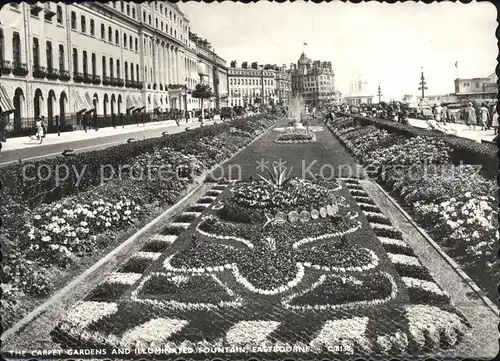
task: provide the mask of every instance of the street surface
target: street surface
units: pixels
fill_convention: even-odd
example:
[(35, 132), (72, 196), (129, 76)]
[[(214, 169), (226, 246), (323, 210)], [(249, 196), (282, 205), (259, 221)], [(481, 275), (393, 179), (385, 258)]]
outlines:
[[(73, 149), (75, 154), (85, 151), (103, 149), (115, 145), (126, 142), (129, 138), (133, 138), (137, 140), (157, 137), (161, 137), (163, 132), (171, 134), (177, 133), (185, 131), (186, 127), (193, 128), (199, 127), (200, 123), (196, 120), (190, 120), (187, 124), (184, 120), (178, 127), (173, 120), (169, 121), (150, 123), (135, 125), (128, 125), (122, 128), (121, 126), (115, 129), (111, 127), (101, 128), (97, 131), (91, 129), (86, 132), (82, 130), (62, 133), (59, 137), (57, 134), (48, 134), (41, 145), (38, 140), (33, 140), (27, 137), (8, 138), (6, 143), (2, 143), (3, 147), (0, 153), (0, 165), (5, 165), (22, 159), (24, 161), (52, 157), (60, 155), (66, 149)], [(203, 125), (209, 125), (214, 123), (212, 121), (205, 120)]]
[[(480, 140), (493, 141), (495, 135), (493, 129), (484, 131), (480, 131), (481, 127), (476, 125), (476, 130), (469, 128), (466, 124), (447, 123), (445, 127), (449, 130), (456, 133), (457, 136), (474, 140), (478, 142), (482, 142)], [(422, 128), (428, 128), (427, 121), (419, 119), (411, 119), (410, 117), (409, 122), (413, 127)]]

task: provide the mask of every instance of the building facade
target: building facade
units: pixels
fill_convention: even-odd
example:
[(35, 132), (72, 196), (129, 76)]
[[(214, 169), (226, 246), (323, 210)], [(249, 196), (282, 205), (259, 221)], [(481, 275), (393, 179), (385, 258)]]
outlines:
[(353, 105), (358, 106), (362, 104), (366, 104), (369, 105), (373, 104), (375, 95), (370, 92), (368, 82), (358, 77), (358, 80), (352, 81), (350, 85), (349, 94), (345, 95), (344, 98), (345, 103), (349, 105)]
[[(195, 84), (199, 83), (201, 81), (210, 85), (213, 92), (214, 97), (204, 103), (204, 108), (213, 109), (219, 109), (222, 107), (228, 106), (229, 97), (228, 68), (224, 59), (215, 53), (210, 43), (205, 39), (203, 39), (194, 33), (190, 33), (190, 41), (192, 45), (192, 48), (199, 62), (203, 62), (206, 72), (201, 79), (199, 74), (195, 74), (198, 78)], [(201, 106), (201, 99), (194, 99), (197, 103), (199, 110)]]
[(455, 87), (455, 94), (459, 100), (496, 100), (498, 92), (498, 78), (496, 73), (491, 73), (488, 77), (468, 78), (459, 78), (455, 79), (454, 83)]
[(325, 106), (329, 104), (337, 102), (335, 90), (335, 76), (331, 62), (315, 61), (309, 60), (303, 51), (297, 63), (291, 65), (292, 95), (301, 95), (307, 105), (317, 107)]
[(259, 66), (256, 62), (252, 63), (250, 68), (245, 61), (241, 67), (237, 67), (234, 60), (228, 70), (229, 92), (229, 106), (241, 106), (246, 107), (250, 105), (255, 106), (260, 106), (270, 104), (276, 101), (276, 70), (266, 69), (263, 66)]
[(289, 104), (291, 99), (292, 93), (292, 79), (290, 71), (285, 64), (280, 67), (274, 65), (275, 73), (275, 80), (276, 88), (275, 92), (278, 104)]
[(2, 70), (0, 85), (15, 109), (9, 116), (8, 130), (32, 127), (36, 116), (44, 116), (51, 128), (57, 115), (61, 125), (80, 126), (85, 116), (101, 122), (101, 126), (113, 122), (119, 123), (123, 118), (156, 117), (170, 109), (189, 110), (198, 108), (199, 100), (190, 98), (190, 92), (199, 81), (197, 66), (199, 61), (210, 63), (203, 55), (203, 50), (190, 39), (190, 22), (176, 4), (168, 2), (139, 3), (120, 1), (102, 3), (90, 2), (69, 4), (52, 2), (42, 3), (10, 3), (0, 8), (0, 51)]

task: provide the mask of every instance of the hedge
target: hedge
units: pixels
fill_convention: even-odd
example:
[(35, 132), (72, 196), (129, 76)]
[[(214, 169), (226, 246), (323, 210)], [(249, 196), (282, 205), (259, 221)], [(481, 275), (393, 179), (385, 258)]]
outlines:
[[(223, 123), (197, 128), (180, 133), (123, 144), (100, 150), (81, 153), (68, 157), (60, 156), (52, 158), (20, 163), (12, 163), (1, 168), (1, 180), (3, 184), (3, 193), (18, 198), (30, 206), (42, 203), (49, 203), (70, 195), (85, 191), (91, 187), (100, 185), (101, 179), (101, 166), (110, 164), (116, 171), (120, 165), (127, 165), (132, 158), (162, 147), (171, 147), (177, 150), (182, 150), (187, 143), (195, 142), (203, 137), (216, 135), (228, 130), (230, 126), (248, 130), (248, 123), (260, 119), (260, 115), (249, 118), (235, 120), (230, 123)], [(61, 181), (57, 185), (55, 174), (59, 169), (59, 177), (64, 177), (66, 172), (64, 166), (69, 168), (69, 174), (66, 180)], [(78, 183), (77, 174), (81, 174), (84, 169), (82, 180)], [(40, 170), (41, 180), (37, 175), (37, 168)], [(23, 176), (23, 169), (28, 166), (25, 171), (26, 177)], [(104, 172), (107, 177), (111, 172)]]
[(339, 113), (338, 116), (346, 116), (354, 118), (363, 126), (372, 125), (380, 129), (383, 129), (390, 133), (401, 135), (407, 137), (421, 136), (424, 137), (431, 137), (443, 141), (447, 145), (452, 148), (451, 157), (451, 161), (457, 165), (462, 164), (482, 165), (481, 174), (488, 178), (492, 178), (496, 177), (499, 169), (497, 156), (498, 146), (494, 144), (485, 144), (479, 143), (473, 140), (452, 135), (434, 132), (387, 120), (382, 119), (365, 117), (358, 115)]

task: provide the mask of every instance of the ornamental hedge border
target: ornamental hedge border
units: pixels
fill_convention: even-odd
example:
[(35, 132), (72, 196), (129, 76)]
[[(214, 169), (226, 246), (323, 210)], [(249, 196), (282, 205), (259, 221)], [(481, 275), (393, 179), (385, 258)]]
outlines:
[[(129, 164), (130, 160), (142, 154), (164, 147), (171, 147), (177, 150), (183, 150), (187, 143), (195, 142), (202, 137), (219, 135), (232, 127), (247, 129), (249, 122), (259, 120), (262, 116), (258, 115), (248, 118), (234, 120), (230, 123), (224, 123), (197, 128), (183, 132), (156, 138), (152, 138), (119, 145), (100, 150), (81, 153), (66, 158), (62, 156), (34, 161), (13, 163), (0, 168), (1, 172), (0, 178), (3, 184), (3, 193), (21, 200), (29, 206), (33, 206), (40, 203), (50, 203), (71, 195), (85, 191), (94, 186), (99, 186), (101, 181), (101, 166), (110, 165), (116, 172), (119, 166)], [(67, 179), (57, 184), (55, 175), (58, 169), (60, 178), (66, 175), (65, 165), (70, 169)], [(23, 179), (23, 169), (26, 165), (26, 178), (34, 178), (31, 180)], [(78, 184), (77, 173), (81, 174), (84, 169), (83, 177)], [(106, 177), (111, 175), (110, 168), (103, 172)], [(37, 175), (37, 169), (40, 169), (41, 179)]]
[(447, 145), (453, 149), (450, 154), (452, 163), (457, 165), (462, 163), (482, 166), (481, 174), (487, 178), (496, 178), (499, 169), (498, 154), (498, 146), (495, 144), (482, 144), (470, 139), (460, 137), (453, 135), (434, 132), (425, 129), (421, 129), (395, 122), (376, 118), (372, 118), (351, 114), (338, 113), (338, 116), (344, 116), (353, 118), (363, 126), (372, 125), (380, 129), (386, 130), (387, 132), (400, 135), (407, 137), (413, 137), (417, 136), (430, 137), (443, 141)]

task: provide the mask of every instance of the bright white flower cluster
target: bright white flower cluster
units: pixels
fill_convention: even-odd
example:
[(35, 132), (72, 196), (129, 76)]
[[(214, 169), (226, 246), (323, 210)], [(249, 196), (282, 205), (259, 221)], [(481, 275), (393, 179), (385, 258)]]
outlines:
[(450, 345), (455, 345), (460, 337), (464, 335), (468, 332), (468, 327), (464, 321), (456, 314), (446, 311), (434, 306), (422, 305), (410, 305), (406, 307), (406, 314), (409, 325), (409, 332), (420, 348), (425, 346), (439, 348), (442, 339)]
[(421, 289), (428, 292), (434, 293), (438, 295), (447, 295), (445, 291), (444, 291), (434, 282), (419, 279), (408, 277), (402, 277), (403, 282), (404, 282), (407, 287), (412, 288)]
[(75, 252), (82, 250), (87, 240), (95, 241), (96, 237), (95, 235), (106, 229), (124, 224), (130, 223), (137, 212), (141, 210), (140, 206), (136, 205), (133, 201), (123, 198), (117, 202), (113, 203), (103, 201), (102, 199), (88, 204), (57, 203), (50, 208), (47, 212), (42, 212), (33, 216), (33, 223), (29, 227), (27, 235), (31, 243), (31, 250), (39, 252), (42, 251), (57, 252), (69, 257)]

